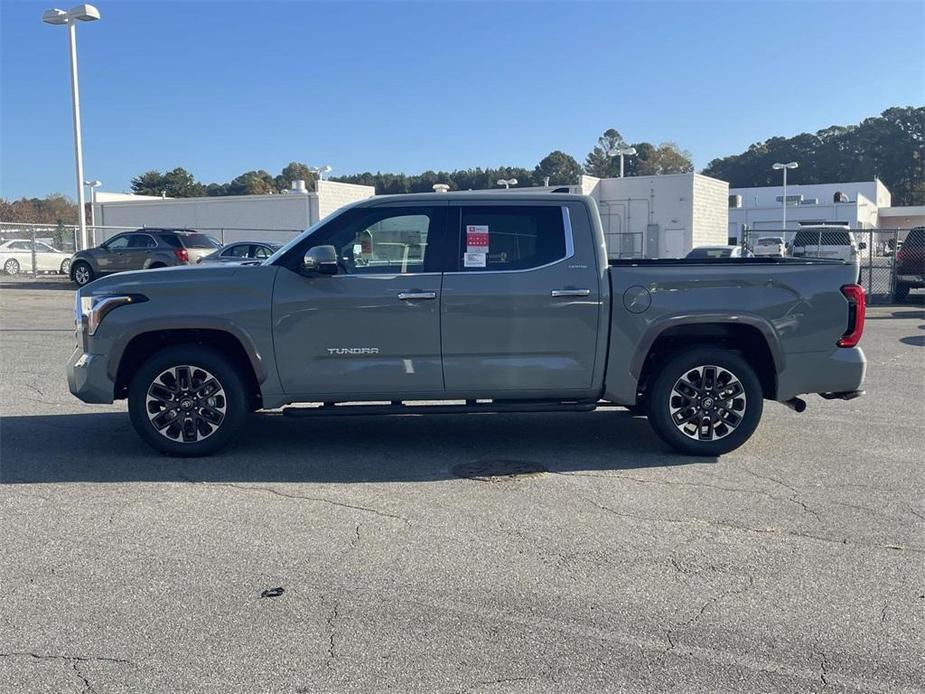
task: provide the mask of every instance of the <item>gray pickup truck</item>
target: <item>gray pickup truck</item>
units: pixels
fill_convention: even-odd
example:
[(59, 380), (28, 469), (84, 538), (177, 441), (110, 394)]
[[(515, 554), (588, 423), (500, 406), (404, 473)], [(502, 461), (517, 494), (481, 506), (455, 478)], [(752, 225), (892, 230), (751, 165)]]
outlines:
[(252, 411), (278, 409), (294, 418), (345, 415), (511, 412), (590, 412), (600, 407), (622, 406), (647, 416), (656, 433), (673, 447), (688, 454), (717, 456), (739, 447), (758, 426), (764, 400), (778, 400), (802, 412), (801, 393), (848, 400), (859, 395), (867, 364), (858, 343), (863, 329), (865, 301), (853, 264), (829, 260), (780, 258), (629, 260), (609, 263), (595, 201), (574, 194), (496, 193), (436, 193), (377, 197), (343, 208), (303, 233), (258, 266), (173, 268), (118, 274), (95, 281), (76, 292), (77, 347), (67, 367), (70, 391), (86, 403), (108, 403), (127, 397), (130, 418), (139, 435), (159, 452), (182, 456), (208, 455), (226, 445)]

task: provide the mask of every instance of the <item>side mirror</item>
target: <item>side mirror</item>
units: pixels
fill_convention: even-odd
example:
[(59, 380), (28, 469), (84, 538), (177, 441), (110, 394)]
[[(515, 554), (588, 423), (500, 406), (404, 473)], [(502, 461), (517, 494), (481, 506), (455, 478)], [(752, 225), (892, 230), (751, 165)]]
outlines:
[(316, 272), (331, 275), (337, 274), (338, 267), (337, 262), (337, 253), (335, 247), (331, 245), (324, 245), (310, 248), (304, 255), (302, 266), (304, 270)]

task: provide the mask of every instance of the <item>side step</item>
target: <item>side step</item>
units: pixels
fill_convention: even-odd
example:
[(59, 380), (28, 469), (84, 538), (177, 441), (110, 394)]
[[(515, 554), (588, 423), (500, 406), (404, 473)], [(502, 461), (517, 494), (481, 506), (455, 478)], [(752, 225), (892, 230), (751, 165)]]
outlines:
[(597, 408), (598, 403), (589, 401), (474, 401), (470, 400), (462, 404), (408, 405), (402, 402), (394, 402), (388, 405), (362, 404), (342, 404), (326, 403), (321, 406), (311, 406), (307, 407), (291, 406), (282, 409), (282, 414), (291, 417), (359, 416), (382, 415), (453, 414), (490, 413), (532, 413), (555, 412), (591, 412)]

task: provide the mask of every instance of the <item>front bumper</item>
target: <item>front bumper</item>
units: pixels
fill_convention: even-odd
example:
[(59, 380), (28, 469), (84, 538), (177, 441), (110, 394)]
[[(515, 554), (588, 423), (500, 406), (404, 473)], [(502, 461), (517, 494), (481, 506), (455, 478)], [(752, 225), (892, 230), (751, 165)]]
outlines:
[(786, 367), (778, 374), (777, 395), (776, 399), (782, 401), (807, 393), (843, 393), (861, 390), (866, 371), (866, 358), (860, 347), (836, 348), (831, 351), (786, 354)]
[(114, 384), (107, 372), (107, 361), (104, 355), (85, 353), (82, 348), (78, 347), (71, 356), (68, 362), (66, 370), (69, 389), (72, 394), (84, 402), (92, 404), (111, 404), (114, 400)]

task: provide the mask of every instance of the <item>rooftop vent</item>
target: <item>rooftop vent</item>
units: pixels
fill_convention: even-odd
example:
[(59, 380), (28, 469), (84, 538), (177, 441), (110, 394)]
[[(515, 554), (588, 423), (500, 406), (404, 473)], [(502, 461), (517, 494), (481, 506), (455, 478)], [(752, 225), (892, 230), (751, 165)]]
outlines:
[(442, 183), (438, 183), (433, 185), (432, 187), (435, 193), (447, 193), (450, 189), (450, 185)]
[(298, 193), (308, 193), (305, 180), (301, 179), (291, 181), (291, 191)]

